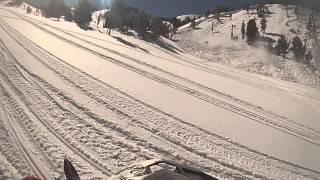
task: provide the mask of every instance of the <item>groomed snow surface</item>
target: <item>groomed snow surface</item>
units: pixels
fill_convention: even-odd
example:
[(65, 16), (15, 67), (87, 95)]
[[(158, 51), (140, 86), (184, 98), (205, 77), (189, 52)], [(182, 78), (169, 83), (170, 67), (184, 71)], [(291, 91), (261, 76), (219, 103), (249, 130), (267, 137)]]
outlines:
[(191, 165), (221, 179), (320, 179), (320, 91), (314, 88), (246, 72), (211, 62), (206, 64), (203, 60), (184, 53), (177, 44), (164, 38), (158, 43), (148, 43), (134, 37), (120, 34), (114, 31), (109, 36), (98, 31), (84, 31), (72, 23), (47, 19), (31, 14), (26, 14), (22, 7), (17, 8), (1, 6), (0, 13), (0, 179), (18, 179), (26, 175), (39, 175), (46, 179), (64, 179), (63, 170), (63, 160), (66, 155), (71, 158), (82, 179), (105, 179), (120, 170), (134, 163), (155, 158), (167, 158)]

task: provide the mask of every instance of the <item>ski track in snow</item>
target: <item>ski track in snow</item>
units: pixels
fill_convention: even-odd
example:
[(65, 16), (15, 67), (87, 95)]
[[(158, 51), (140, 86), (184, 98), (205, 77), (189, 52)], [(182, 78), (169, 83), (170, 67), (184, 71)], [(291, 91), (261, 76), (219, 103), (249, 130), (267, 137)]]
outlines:
[[(84, 73), (50, 54), (43, 49), (30, 42), (12, 29), (3, 20), (0, 25), (14, 41), (35, 57), (41, 65), (45, 67), (68, 86), (90, 99), (97, 107), (101, 107), (117, 119), (122, 119), (141, 131), (146, 131), (160, 139), (167, 146), (176, 146), (177, 149), (170, 152), (142, 140), (124, 129), (123, 125), (116, 125), (117, 121), (110, 122), (100, 114), (84, 104), (78, 103), (75, 98), (67, 94), (67, 89), (60, 89), (47, 82), (34, 72), (30, 72), (26, 67), (13, 57), (8, 61), (0, 62), (1, 81), (9, 86), (1, 88), (4, 104), (19, 107), (14, 99), (19, 98), (32, 113), (37, 114), (38, 119), (29, 120), (25, 127), (30, 123), (32, 131), (37, 130), (37, 126), (32, 127), (35, 120), (45, 126), (49, 134), (53, 134), (65, 147), (79, 156), (86, 164), (77, 165), (81, 167), (87, 167), (84, 165), (100, 166), (105, 168), (97, 168), (102, 172), (108, 172), (108, 168), (113, 167), (112, 173), (131, 163), (141, 160), (157, 157), (167, 157), (171, 154), (175, 154), (181, 160), (192, 162), (206, 171), (224, 178), (270, 178), (281, 179), (319, 178), (319, 172), (313, 171), (270, 157), (208, 132), (148, 105)], [(140, 74), (189, 94), (205, 100), (211, 99), (211, 103), (227, 108), (242, 111), (252, 116), (260, 116), (265, 121), (273, 126), (282, 128), (283, 124), (277, 124), (264, 117), (219, 100), (195, 90), (166, 79), (162, 77), (142, 70), (111, 58), (59, 36), (52, 34), (58, 38), (88, 51)], [(319, 141), (319, 132), (315, 130), (293, 122), (284, 120), (286, 124), (291, 123), (285, 130), (315, 141)], [(88, 176), (93, 175), (85, 168), (80, 168), (81, 175)], [(52, 162), (55, 166), (59, 167), (58, 162)], [(40, 147), (45, 151), (51, 148)], [(55, 151), (59, 151), (58, 147), (53, 147)], [(60, 162), (63, 155), (60, 150)], [(49, 33), (47, 29), (40, 28)], [(147, 64), (142, 64), (155, 69)], [(31, 131), (26, 128), (26, 132)], [(35, 136), (30, 133), (30, 137)], [(17, 95), (9, 95), (13, 93)]]

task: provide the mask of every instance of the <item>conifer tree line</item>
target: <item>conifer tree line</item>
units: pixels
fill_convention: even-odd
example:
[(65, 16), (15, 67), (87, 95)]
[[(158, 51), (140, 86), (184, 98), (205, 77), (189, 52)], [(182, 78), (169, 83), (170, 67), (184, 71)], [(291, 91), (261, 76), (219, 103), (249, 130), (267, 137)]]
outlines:
[(127, 6), (123, 0), (114, 0), (109, 11), (104, 14), (105, 21), (104, 28), (116, 29), (123, 33), (128, 33), (129, 30), (133, 30), (143, 37), (149, 30), (153, 34), (155, 38), (160, 36), (164, 36), (169, 37), (169, 35), (173, 30), (174, 28), (162, 22), (166, 19), (158, 17), (153, 17), (149, 14), (143, 11), (139, 11), (138, 9), (128, 6)]
[[(175, 18), (167, 18), (153, 17), (149, 14), (145, 12), (129, 6), (127, 6), (123, 0), (114, 0), (111, 5), (110, 10), (103, 14), (98, 16), (98, 22), (100, 22), (102, 17), (105, 19), (103, 27), (106, 28), (112, 29), (116, 29), (122, 33), (128, 33), (129, 30), (133, 30), (143, 37), (147, 32), (151, 32), (154, 38), (161, 36), (171, 37), (171, 34), (175, 31), (175, 27), (181, 25), (181, 22)], [(65, 4), (64, 0), (50, 0), (48, 4), (40, 8), (42, 11), (42, 15), (48, 18), (56, 18), (59, 20), (62, 16), (67, 21), (75, 22), (81, 27), (87, 27), (92, 20), (92, 13), (94, 10), (94, 8), (88, 0), (79, 0), (78, 6), (72, 10)], [(173, 22), (167, 25), (163, 21)], [(191, 22), (190, 18), (186, 21)]]
[(20, 6), (21, 5), (23, 1), (21, 0), (12, 0), (12, 2), (10, 2), (9, 1), (8, 6)]
[(86, 26), (90, 23), (91, 19), (91, 14), (94, 10), (92, 6), (88, 0), (79, 0), (78, 6), (73, 11), (65, 4), (64, 0), (50, 0), (47, 6), (41, 7), (43, 15), (44, 16), (48, 18), (56, 18), (59, 20), (63, 15), (66, 21), (73, 21), (79, 25), (81, 27)]

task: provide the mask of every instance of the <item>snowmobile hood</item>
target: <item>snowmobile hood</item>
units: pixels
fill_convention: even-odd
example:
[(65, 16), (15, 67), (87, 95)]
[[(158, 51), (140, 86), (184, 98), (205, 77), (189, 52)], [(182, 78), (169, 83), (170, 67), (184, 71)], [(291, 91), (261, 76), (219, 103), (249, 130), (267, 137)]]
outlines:
[[(153, 159), (151, 160), (143, 161), (130, 166), (127, 168), (117, 173), (113, 176), (108, 179), (109, 180), (123, 180), (127, 179), (134, 180), (140, 180), (144, 179), (149, 180), (168, 179), (177, 180), (183, 179), (198, 180), (213, 180), (217, 179), (210, 176), (199, 170), (187, 165), (178, 163), (170, 160), (160, 159)], [(169, 165), (176, 168), (174, 169), (176, 170), (162, 169), (158, 171), (153, 171), (151, 167), (156, 166), (160, 164), (164, 164)]]

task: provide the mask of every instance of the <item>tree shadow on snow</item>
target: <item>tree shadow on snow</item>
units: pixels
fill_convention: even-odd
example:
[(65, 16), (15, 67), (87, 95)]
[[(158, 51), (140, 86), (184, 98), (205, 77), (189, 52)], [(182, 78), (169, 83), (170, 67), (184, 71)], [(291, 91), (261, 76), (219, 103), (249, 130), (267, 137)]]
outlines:
[(177, 48), (172, 45), (165, 42), (160, 39), (160, 37), (153, 36), (155, 35), (153, 34), (148, 32), (144, 34), (143, 39), (144, 41), (155, 44), (164, 49), (173, 53), (177, 54), (177, 52), (179, 52), (183, 53), (183, 51)]
[(260, 36), (258, 40), (262, 42), (273, 43), (277, 42), (273, 39), (269, 37), (261, 36), (261, 38)]
[(184, 52), (179, 49), (175, 47), (170, 44), (164, 42), (160, 40), (156, 40), (154, 43), (161, 47), (162, 48), (163, 48), (173, 53), (177, 54), (177, 52), (179, 52), (183, 53)]
[(94, 30), (92, 27), (88, 26), (82, 26), (78, 25), (81, 29), (86, 31), (90, 31)]
[(195, 30), (201, 30), (203, 28), (197, 27), (195, 27), (191, 29)]
[(112, 36), (114, 38), (118, 41), (124, 44), (133, 48), (137, 48), (147, 53), (148, 53), (150, 52), (146, 49), (142, 48), (137, 45), (132, 43), (125, 40), (120, 37)]
[(171, 39), (171, 41), (175, 42), (179, 42), (179, 40), (177, 39)]

